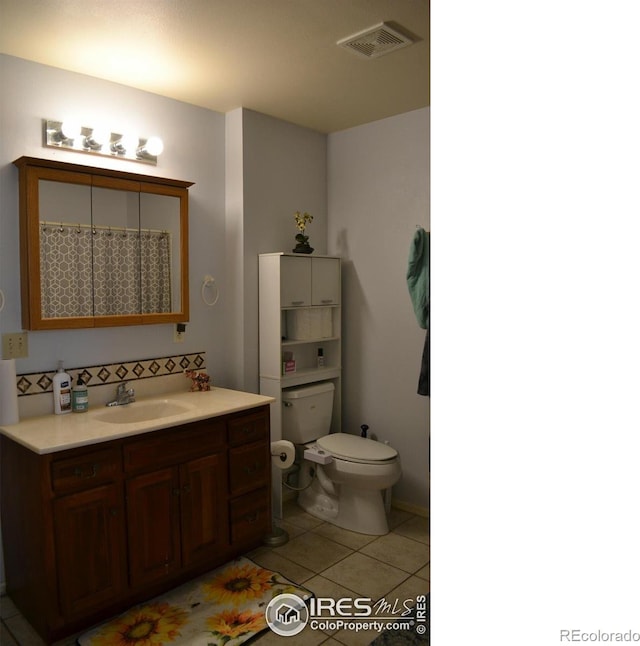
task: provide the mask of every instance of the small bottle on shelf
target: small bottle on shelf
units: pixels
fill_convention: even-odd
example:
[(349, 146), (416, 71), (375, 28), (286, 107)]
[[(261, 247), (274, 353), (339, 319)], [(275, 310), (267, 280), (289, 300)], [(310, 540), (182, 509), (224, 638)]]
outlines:
[(78, 413), (87, 412), (89, 407), (88, 392), (87, 387), (84, 383), (81, 377), (79, 377), (76, 384), (72, 389), (71, 397), (72, 407), (72, 412)]
[(320, 368), (324, 368), (325, 366), (325, 362), (323, 348), (319, 347), (317, 353), (317, 367)]
[(292, 352), (284, 352), (283, 355), (282, 370), (282, 374), (285, 375), (291, 374), (296, 372), (296, 362), (294, 356)]

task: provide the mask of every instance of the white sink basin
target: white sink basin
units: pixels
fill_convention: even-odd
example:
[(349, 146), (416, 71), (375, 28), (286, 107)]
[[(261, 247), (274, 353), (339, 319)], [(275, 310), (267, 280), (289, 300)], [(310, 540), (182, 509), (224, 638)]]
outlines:
[(135, 423), (156, 420), (183, 414), (193, 409), (192, 406), (183, 403), (161, 398), (160, 400), (148, 400), (110, 408), (95, 416), (97, 420), (104, 422), (116, 424), (122, 424)]

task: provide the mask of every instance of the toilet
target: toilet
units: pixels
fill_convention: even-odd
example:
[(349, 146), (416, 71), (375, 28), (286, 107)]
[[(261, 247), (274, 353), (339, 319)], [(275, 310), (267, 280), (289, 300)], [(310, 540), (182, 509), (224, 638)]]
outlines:
[(330, 433), (334, 393), (334, 385), (329, 381), (282, 391), (283, 407), (282, 422), (283, 438), (295, 444), (301, 463), (299, 485), (298, 504), (311, 515), (348, 530), (371, 535), (383, 535), (389, 532), (382, 492), (397, 482), (401, 475), (400, 459), (396, 450), (386, 444), (347, 433)]

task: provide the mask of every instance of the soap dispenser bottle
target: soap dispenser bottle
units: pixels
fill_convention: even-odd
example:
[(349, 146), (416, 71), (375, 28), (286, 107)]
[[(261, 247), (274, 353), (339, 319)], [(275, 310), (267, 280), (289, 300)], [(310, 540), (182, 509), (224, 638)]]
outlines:
[(57, 414), (65, 414), (71, 412), (71, 377), (64, 370), (62, 361), (59, 360), (57, 372), (54, 376), (53, 381), (54, 407), (54, 412)]
[(87, 386), (84, 383), (81, 377), (78, 377), (78, 381), (72, 390), (72, 412), (77, 413), (86, 412), (89, 407)]

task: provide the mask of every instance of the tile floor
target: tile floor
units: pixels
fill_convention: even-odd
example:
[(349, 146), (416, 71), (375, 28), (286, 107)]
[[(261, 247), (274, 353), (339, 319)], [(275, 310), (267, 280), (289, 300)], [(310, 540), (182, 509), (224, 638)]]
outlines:
[[(375, 600), (384, 597), (386, 601), (415, 599), (417, 595), (429, 592), (430, 569), (429, 520), (393, 508), (389, 518), (391, 533), (380, 537), (368, 536), (344, 530), (322, 521), (306, 513), (292, 501), (285, 503), (283, 527), (289, 532), (290, 541), (277, 548), (261, 547), (246, 555), (263, 567), (278, 571), (286, 577), (305, 586), (318, 596), (335, 598), (369, 597)], [(345, 629), (330, 633), (307, 628), (293, 639), (267, 631), (251, 645), (270, 646), (279, 643), (298, 646), (366, 646), (379, 634), (375, 631), (352, 632)], [(0, 645), (5, 646), (43, 646), (43, 642), (19, 613), (9, 598), (3, 595), (0, 599)], [(55, 645), (68, 646), (76, 643), (74, 636)]]

